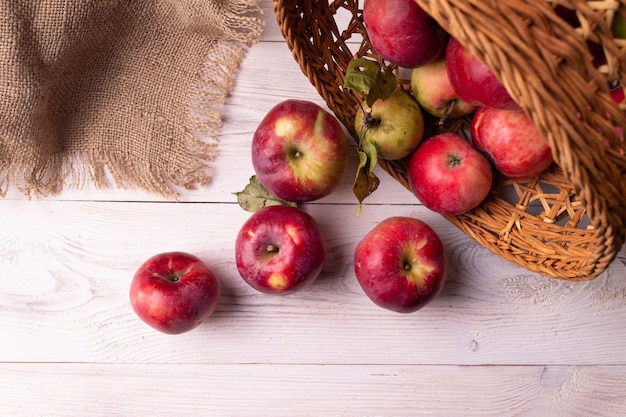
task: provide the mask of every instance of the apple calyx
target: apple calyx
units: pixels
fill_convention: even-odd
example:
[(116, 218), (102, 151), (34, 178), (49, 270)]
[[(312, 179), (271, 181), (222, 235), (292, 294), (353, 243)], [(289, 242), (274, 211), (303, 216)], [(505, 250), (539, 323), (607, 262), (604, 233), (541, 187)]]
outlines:
[(279, 251), (279, 247), (276, 245), (271, 243), (266, 246), (266, 252), (269, 253), (278, 253)]
[(280, 250), (280, 246), (273, 243), (268, 243), (265, 247), (265, 249), (261, 256), (261, 258), (267, 261), (268, 260), (279, 254)]
[[(275, 205), (282, 205), (295, 207), (298, 205), (294, 202), (289, 202), (279, 198), (267, 190), (259, 180), (256, 175), (250, 177), (249, 182), (242, 191), (233, 193), (237, 198), (239, 206), (246, 211), (251, 212), (255, 212), (265, 207)], [(297, 159), (301, 157), (302, 153), (297, 149), (292, 154), (293, 158)]]
[(463, 159), (459, 154), (455, 153), (452, 153), (448, 155), (448, 163), (447, 165), (452, 168), (461, 165)]

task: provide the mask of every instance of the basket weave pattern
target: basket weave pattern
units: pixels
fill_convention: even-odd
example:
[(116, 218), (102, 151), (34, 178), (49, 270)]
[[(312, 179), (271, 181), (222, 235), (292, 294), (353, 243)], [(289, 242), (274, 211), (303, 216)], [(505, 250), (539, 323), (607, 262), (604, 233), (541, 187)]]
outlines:
[[(609, 96), (609, 83), (626, 82), (626, 43), (612, 38), (610, 27), (615, 13), (626, 13), (626, 1), (540, 0), (416, 0), (442, 27), (491, 68), (520, 106), (532, 119), (550, 145), (556, 164), (540, 176), (524, 181), (501, 179), (497, 181), (489, 198), (481, 205), (468, 213), (447, 218), (469, 236), (502, 257), (529, 270), (549, 277), (578, 281), (596, 278), (612, 262), (624, 243), (626, 231), (626, 142), (616, 127), (626, 126), (625, 109), (617, 106)], [(356, 109), (363, 97), (342, 87), (345, 71), (352, 58), (365, 56), (377, 60), (397, 72), (397, 68), (382, 61), (369, 44), (362, 20), (361, 6), (358, 0), (274, 0), (274, 9), (278, 23), (295, 60), (330, 108), (355, 138), (353, 122)], [(406, 161), (379, 161), (380, 167), (407, 188)], [(581, 26), (574, 29), (554, 13), (553, 7), (557, 4), (576, 11)], [(588, 40), (602, 44), (607, 64), (596, 69), (587, 46)], [(446, 129), (460, 132), (470, 122), (467, 118), (455, 121)]]

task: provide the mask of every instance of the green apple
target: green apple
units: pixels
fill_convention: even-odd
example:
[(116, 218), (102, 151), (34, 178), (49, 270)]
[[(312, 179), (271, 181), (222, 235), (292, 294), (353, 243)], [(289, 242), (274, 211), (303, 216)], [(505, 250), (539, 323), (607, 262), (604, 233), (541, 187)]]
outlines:
[(617, 38), (626, 39), (626, 18), (618, 11), (614, 16), (611, 28), (614, 37)]
[(443, 57), (428, 64), (413, 69), (411, 75), (411, 87), (413, 95), (423, 110), (439, 118), (445, 117), (454, 118), (469, 114), (476, 110), (476, 106), (469, 104), (460, 98), (452, 86), (448, 77), (447, 67), (445, 58)]
[(357, 110), (355, 118), (355, 129), (360, 141), (364, 143), (370, 143), (375, 146), (378, 158), (389, 160), (396, 160), (404, 158), (413, 152), (422, 140), (424, 133), (424, 120), (421, 108), (415, 99), (405, 91), (395, 90), (385, 99), (377, 99), (370, 108), (365, 101)]

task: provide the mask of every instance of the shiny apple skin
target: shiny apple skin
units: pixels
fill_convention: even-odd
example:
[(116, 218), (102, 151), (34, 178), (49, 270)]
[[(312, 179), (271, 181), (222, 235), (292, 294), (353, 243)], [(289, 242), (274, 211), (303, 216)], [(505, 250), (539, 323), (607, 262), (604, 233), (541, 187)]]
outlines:
[(363, 7), (363, 19), (370, 43), (379, 55), (389, 62), (405, 68), (412, 68), (423, 65), (436, 59), (443, 53), (448, 37), (447, 33), (413, 0), (367, 0)]
[(347, 166), (348, 148), (347, 138), (338, 120), (325, 110), (315, 103), (304, 100), (289, 99), (279, 103), (270, 110), (259, 124), (254, 134), (251, 151), (253, 166), (258, 179), (271, 193), (284, 200), (291, 202), (306, 202), (319, 199), (329, 194), (337, 188)]
[(524, 179), (533, 177), (542, 173), (553, 163), (552, 153), (548, 144), (531, 120), (524, 112), (482, 107), (473, 116), (471, 128), (474, 145), (489, 156), (499, 171), (511, 179)]
[(444, 247), (439, 237), (431, 227), (421, 220), (408, 217), (397, 216), (385, 219), (368, 232), (358, 244), (354, 254), (354, 269), (358, 282), (370, 300), (380, 307), (392, 311), (402, 313), (412, 313), (427, 305), (439, 294), (444, 284), (446, 275), (446, 259)]
[(410, 189), (414, 194), (427, 208), (444, 215), (458, 215), (466, 212), (478, 206), (488, 196), (491, 189), (493, 178), (493, 170), (488, 159), (466, 140), (457, 134), (448, 132), (436, 135), (424, 141), (410, 157), (407, 167), (407, 176)]
[(450, 118), (455, 118), (470, 114), (476, 110), (476, 106), (467, 103), (459, 97), (450, 82), (447, 69), (445, 57), (442, 57), (430, 63), (413, 69), (411, 75), (411, 87), (413, 95), (423, 110), (436, 117), (442, 117), (445, 115)]
[(502, 84), (488, 67), (477, 58), (455, 38), (451, 37), (447, 45), (445, 55), (446, 63), (451, 84), (461, 99), (470, 104), (477, 106), (488, 106), (512, 110), (519, 109), (519, 105), (512, 98)]
[(145, 261), (137, 270), (131, 282), (130, 293), (131, 306), (140, 319), (155, 329), (167, 334), (180, 334), (194, 329), (211, 316), (219, 303), (220, 285), (219, 280), (210, 268), (196, 256), (182, 252), (166, 252), (154, 256)]
[(244, 224), (237, 235), (235, 246), (237, 268), (244, 281), (260, 292), (285, 295), (301, 290), (314, 282), (322, 271), (326, 255), (325, 242), (318, 225), (311, 215), (295, 207), (278, 205), (265, 207), (253, 214)]

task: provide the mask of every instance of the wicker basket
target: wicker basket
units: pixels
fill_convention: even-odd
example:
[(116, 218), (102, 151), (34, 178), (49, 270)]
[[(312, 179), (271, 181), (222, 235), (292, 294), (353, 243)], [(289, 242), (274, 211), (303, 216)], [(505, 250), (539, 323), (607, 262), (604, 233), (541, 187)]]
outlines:
[[(609, 83), (617, 81), (625, 82), (626, 52), (624, 41), (612, 39), (610, 27), (614, 14), (626, 12), (626, 1), (542, 0), (416, 0), (445, 29), (490, 67), (549, 142), (556, 165), (540, 176), (526, 181), (501, 180), (495, 185), (492, 194), (482, 205), (468, 213), (447, 218), (473, 239), (502, 257), (529, 270), (550, 277), (577, 281), (593, 279), (603, 272), (614, 259), (624, 243), (626, 216), (626, 143), (616, 132), (616, 126), (625, 126), (624, 109), (620, 109), (609, 96)], [(283, 35), (301, 69), (331, 109), (355, 138), (353, 124), (355, 109), (363, 97), (342, 87), (345, 69), (353, 58), (365, 56), (381, 60), (368, 44), (358, 0), (274, 0), (274, 10)], [(379, 161), (382, 168), (407, 188), (406, 161)], [(575, 10), (582, 26), (574, 29), (557, 16), (553, 9), (555, 3)], [(588, 40), (602, 44), (608, 63), (600, 68), (594, 67), (586, 44)]]

